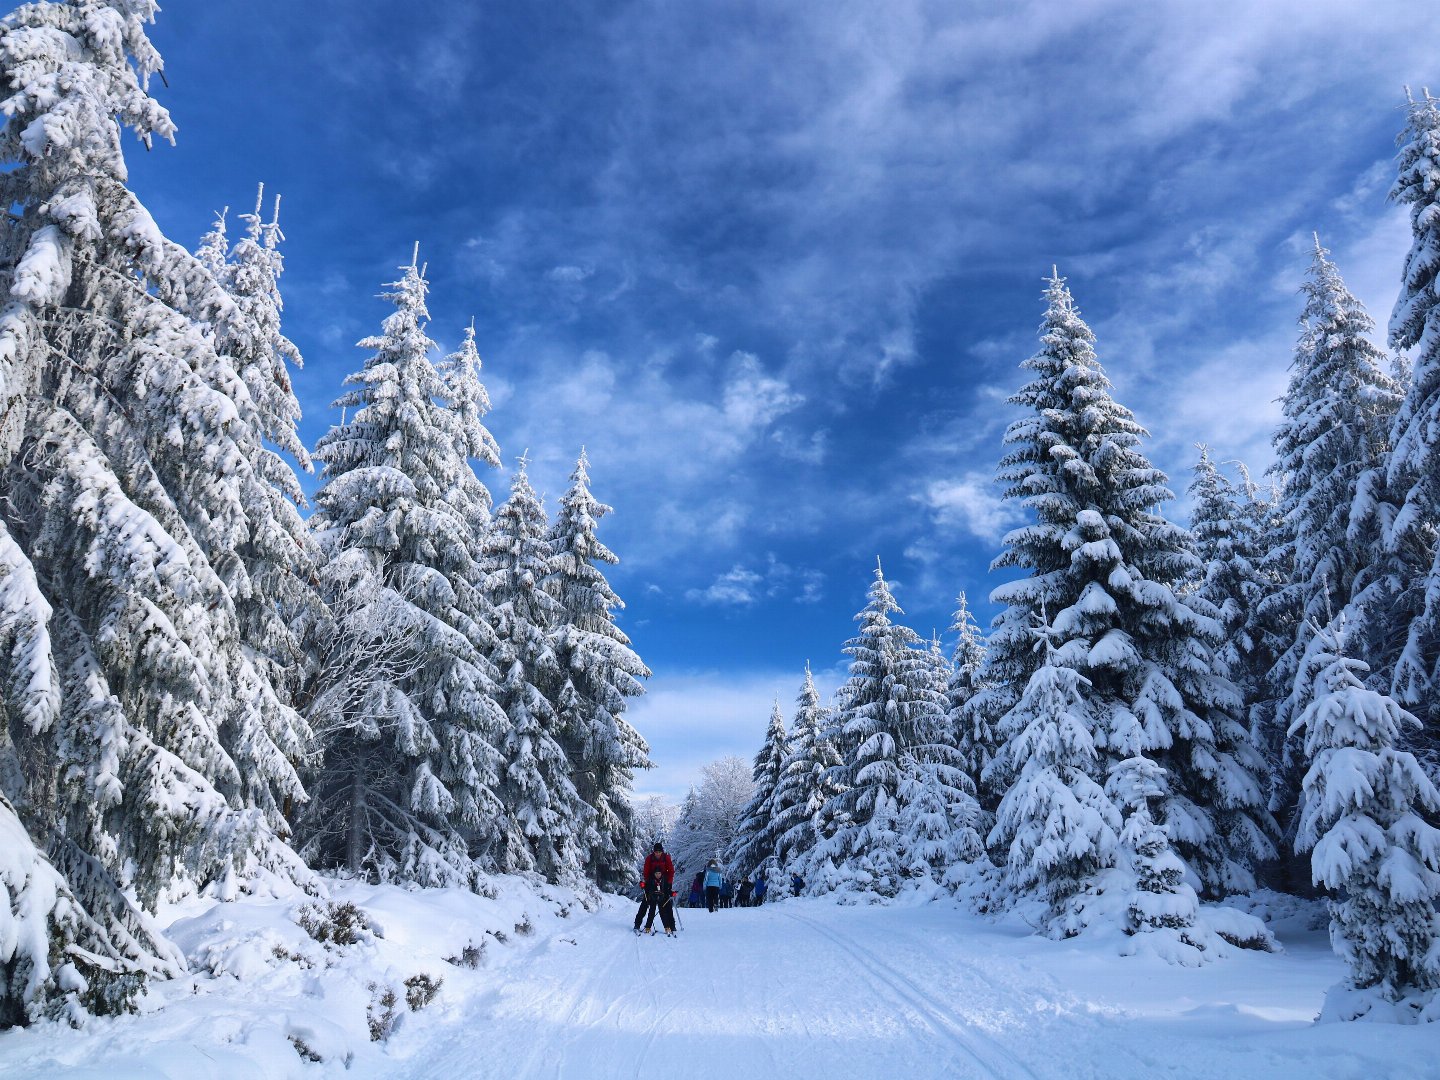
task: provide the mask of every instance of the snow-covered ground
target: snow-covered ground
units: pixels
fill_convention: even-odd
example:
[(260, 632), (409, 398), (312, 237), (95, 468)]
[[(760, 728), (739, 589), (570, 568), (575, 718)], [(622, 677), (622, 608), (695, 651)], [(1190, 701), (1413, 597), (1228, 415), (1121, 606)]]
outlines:
[[(848, 908), (817, 900), (790, 900), (760, 909), (680, 912), (685, 927), (676, 941), (631, 935), (632, 905), (615, 899), (588, 911), (568, 893), (505, 879), (494, 898), (336, 884), (332, 899), (363, 907), (373, 928), (348, 945), (318, 943), (298, 922), (301, 898), (190, 905), (172, 928), (200, 975), (158, 988), (138, 1016), (96, 1021), (82, 1032), (48, 1026), (0, 1034), (0, 1076), (19, 1077), (261, 1077), (342, 1075), (429, 1078), (787, 1077), (791, 1078), (924, 1077), (1170, 1077), (1415, 1078), (1436, 1075), (1440, 1043), (1430, 1029), (1367, 1023), (1313, 1025), (1326, 989), (1343, 974), (1309, 908), (1274, 923), (1283, 954), (1242, 953), (1198, 969), (1173, 967), (1154, 957), (1120, 957), (1091, 943), (1046, 941), (942, 903)], [(424, 974), (444, 981), (432, 1002), (414, 1012), (406, 1005), (407, 981)], [(385, 988), (396, 991), (388, 1040), (371, 1041), (369, 1017), (383, 1019)], [(463, 965), (465, 946), (484, 944), (474, 969)]]

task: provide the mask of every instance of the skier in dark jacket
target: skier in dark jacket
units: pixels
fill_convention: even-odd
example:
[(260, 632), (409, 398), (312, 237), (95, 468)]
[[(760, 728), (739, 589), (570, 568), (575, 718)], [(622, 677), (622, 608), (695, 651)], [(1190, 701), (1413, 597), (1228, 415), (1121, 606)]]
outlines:
[(747, 877), (742, 882), (739, 888), (738, 897), (738, 903), (740, 907), (745, 907), (749, 905), (752, 888), (753, 888), (751, 880)]
[(673, 935), (676, 931), (673, 903), (675, 895), (665, 882), (663, 871), (657, 868), (652, 874), (646, 885), (645, 896), (641, 906), (641, 912), (637, 914), (636, 933), (640, 932), (640, 914), (645, 916), (644, 933), (653, 933), (654, 918), (658, 910), (666, 936)]
[[(642, 898), (634, 920), (635, 931), (639, 931), (647, 910), (650, 887), (653, 876), (658, 872), (661, 876), (661, 883), (665, 897), (670, 896), (673, 887), (674, 867), (671, 858), (664, 850), (662, 842), (657, 840), (645, 861), (641, 877)], [(670, 917), (673, 922), (673, 912)], [(651, 917), (653, 925), (653, 911)]]
[(703, 893), (704, 871), (696, 873), (691, 885), (688, 900), (688, 906), (692, 908), (698, 908), (703, 903)]
[(768, 888), (768, 884), (763, 873), (757, 877), (754, 887), (754, 893), (753, 906), (759, 906), (764, 903)]

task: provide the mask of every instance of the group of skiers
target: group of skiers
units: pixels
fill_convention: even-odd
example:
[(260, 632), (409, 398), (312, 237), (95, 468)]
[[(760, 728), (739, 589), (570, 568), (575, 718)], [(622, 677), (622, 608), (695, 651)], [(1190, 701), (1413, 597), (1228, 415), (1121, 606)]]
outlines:
[(720, 870), (716, 860), (711, 860), (706, 869), (696, 874), (692, 881), (686, 905), (695, 909), (703, 905), (712, 912), (718, 908), (745, 907), (758, 906), (764, 902), (770, 887), (762, 871), (753, 882), (749, 877), (743, 879), (737, 889), (735, 883)]
[[(634, 922), (635, 933), (653, 933), (655, 917), (659, 915), (666, 936), (676, 934), (674, 876), (674, 863), (658, 839), (643, 865), (641, 879), (642, 894)], [(765, 901), (771, 887), (762, 871), (753, 881), (749, 877), (743, 878), (737, 890), (734, 882), (725, 875), (713, 858), (706, 868), (694, 876), (687, 899), (687, 906), (698, 909), (702, 904), (712, 913), (719, 908), (760, 906)], [(798, 893), (803, 884), (799, 876), (792, 876), (792, 885)]]

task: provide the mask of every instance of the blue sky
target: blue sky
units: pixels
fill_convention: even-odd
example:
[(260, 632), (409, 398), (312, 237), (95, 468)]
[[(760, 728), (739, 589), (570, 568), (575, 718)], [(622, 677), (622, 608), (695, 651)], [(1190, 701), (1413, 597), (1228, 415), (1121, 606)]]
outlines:
[(168, 6), (154, 30), (170, 86), (153, 88), (179, 124), (178, 146), (130, 152), (133, 185), (169, 236), (192, 246), (221, 205), (248, 211), (257, 181), (284, 195), (286, 328), (307, 359), (296, 381), (310, 444), (338, 417), (328, 406), (387, 309), (374, 297), (419, 240), (433, 286), (431, 335), (450, 348), (473, 315), (494, 407), (489, 421), (509, 465), (528, 448), (537, 489), (556, 497), (582, 443), (588, 447), (596, 493), (617, 508), (602, 534), (624, 561), (612, 579), (629, 606), (623, 623), (656, 676), (633, 715), (659, 762), (639, 790), (679, 795), (708, 759), (757, 749), (776, 692), (789, 710), (807, 658), (832, 687), (877, 554), (917, 630), (944, 629), (962, 587), (988, 619), (989, 563), (1010, 520), (990, 481), (1021, 360), (1034, 350), (1043, 278), (1058, 264), (1092, 326), (1117, 395), (1153, 433), (1149, 452), (1183, 492), (1197, 441), (1263, 468), (1291, 349), (1311, 230), (1319, 230), (1351, 286), (1384, 328), (1408, 240), (1405, 216), (1386, 204), (1403, 84), (1440, 84), (1436, 35), (1413, 2), (1017, 3), (521, 2), (483, 3), (226, 0)]

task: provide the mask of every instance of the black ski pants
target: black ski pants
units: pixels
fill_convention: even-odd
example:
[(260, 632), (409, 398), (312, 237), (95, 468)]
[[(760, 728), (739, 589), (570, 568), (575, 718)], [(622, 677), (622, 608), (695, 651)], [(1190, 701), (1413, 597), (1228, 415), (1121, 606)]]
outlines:
[(673, 906), (673, 898), (667, 893), (647, 891), (635, 919), (635, 928), (640, 930), (642, 918), (644, 919), (644, 927), (647, 931), (653, 928), (655, 915), (658, 909), (664, 929), (674, 931), (676, 927)]
[(705, 890), (706, 905), (708, 912), (714, 912), (717, 906), (720, 890), (720, 886), (707, 886)]

